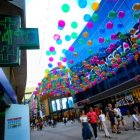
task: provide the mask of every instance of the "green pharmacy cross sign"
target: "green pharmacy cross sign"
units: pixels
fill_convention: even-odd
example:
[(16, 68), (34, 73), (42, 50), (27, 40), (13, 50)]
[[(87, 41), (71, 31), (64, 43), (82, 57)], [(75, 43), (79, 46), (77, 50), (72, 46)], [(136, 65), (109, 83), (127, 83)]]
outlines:
[(16, 66), (20, 65), (20, 63), (21, 49), (39, 49), (39, 42), (38, 29), (36, 28), (20, 28), (21, 24), (21, 21), (20, 16), (12, 16), (0, 15), (0, 67), (3, 67)]

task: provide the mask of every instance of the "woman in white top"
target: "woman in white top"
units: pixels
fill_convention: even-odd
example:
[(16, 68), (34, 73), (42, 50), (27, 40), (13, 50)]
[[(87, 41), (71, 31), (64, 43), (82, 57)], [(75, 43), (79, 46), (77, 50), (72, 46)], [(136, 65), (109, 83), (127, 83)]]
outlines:
[(117, 127), (118, 131), (120, 128), (120, 124), (121, 122), (126, 132), (128, 130), (127, 127), (126, 122), (121, 113), (121, 111), (119, 107), (118, 107), (116, 103), (115, 106), (114, 110), (116, 115), (117, 123)]
[(100, 113), (99, 118), (102, 124), (104, 132), (106, 137), (111, 138), (111, 137), (108, 130), (106, 125), (106, 121), (105, 114), (104, 115), (101, 109), (101, 115)]
[(80, 117), (80, 120), (82, 124), (82, 134), (83, 140), (88, 140), (92, 138), (90, 137), (94, 137), (93, 136), (89, 126), (88, 119), (87, 115), (86, 115), (84, 110), (82, 110), (82, 113)]

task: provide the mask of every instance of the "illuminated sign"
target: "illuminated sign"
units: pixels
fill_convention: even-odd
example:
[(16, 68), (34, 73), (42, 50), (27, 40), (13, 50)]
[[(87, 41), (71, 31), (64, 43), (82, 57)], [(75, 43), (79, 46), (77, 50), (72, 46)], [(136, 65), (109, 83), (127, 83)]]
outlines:
[(21, 49), (39, 49), (39, 44), (38, 29), (36, 28), (20, 28), (21, 22), (20, 17), (18, 16), (12, 16), (0, 15), (0, 67), (15, 66), (19, 65), (20, 63), (20, 57)]

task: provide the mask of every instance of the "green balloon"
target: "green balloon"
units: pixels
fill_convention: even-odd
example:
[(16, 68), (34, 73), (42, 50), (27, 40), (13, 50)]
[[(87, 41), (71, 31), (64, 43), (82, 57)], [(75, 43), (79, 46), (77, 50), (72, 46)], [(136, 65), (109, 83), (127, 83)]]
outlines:
[(84, 42), (84, 40), (83, 39), (79, 39), (78, 42), (79, 44), (83, 44)]
[(72, 22), (71, 25), (72, 28), (75, 29), (78, 27), (78, 23), (76, 22)]
[(52, 53), (52, 55), (56, 55), (56, 51), (50, 52)]
[(124, 52), (123, 51), (121, 55), (122, 57), (126, 56), (126, 53)]
[(118, 15), (117, 14), (116, 12), (112, 10), (112, 11), (109, 12), (108, 17), (113, 19), (114, 18)]
[(108, 38), (106, 38), (105, 41), (105, 43), (110, 43), (110, 39)]
[(94, 13), (92, 16), (92, 20), (95, 21), (97, 21), (99, 18), (98, 14)]
[(67, 4), (63, 4), (62, 7), (62, 11), (65, 13), (69, 12), (70, 8), (71, 7)]
[(46, 51), (46, 55), (49, 55), (47, 56), (51, 55), (51, 52), (50, 51)]
[(119, 39), (126, 39), (128, 37), (124, 34), (122, 32), (119, 36)]
[(88, 54), (92, 54), (92, 49), (89, 49), (88, 52)]
[(140, 44), (140, 39), (136, 40), (136, 42), (139, 46)]
[(64, 60), (63, 59), (63, 57), (60, 57), (60, 61)]
[(71, 36), (74, 40), (75, 39), (78, 37), (78, 34), (74, 32), (71, 34)]
[(136, 19), (139, 19), (140, 17), (140, 13), (137, 13), (132, 16)]

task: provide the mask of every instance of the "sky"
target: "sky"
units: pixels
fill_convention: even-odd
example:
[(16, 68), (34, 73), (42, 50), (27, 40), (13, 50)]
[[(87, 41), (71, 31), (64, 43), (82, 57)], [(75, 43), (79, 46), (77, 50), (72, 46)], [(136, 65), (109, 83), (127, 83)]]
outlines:
[[(92, 3), (96, 1), (99, 2), (102, 0), (87, 0), (87, 1), (87, 6), (85, 8), (81, 8), (78, 4), (78, 0), (26, 0), (26, 27), (29, 28), (38, 28), (39, 32), (40, 48), (39, 50), (28, 50), (27, 53), (27, 83), (26, 87), (36, 87), (38, 83), (42, 80), (45, 75), (45, 70), (50, 70), (55, 67), (57, 67), (57, 63), (60, 62), (60, 57), (65, 57), (62, 51), (69, 48), (73, 43), (76, 40), (72, 38), (68, 41), (65, 38), (66, 35), (72, 35), (72, 33), (77, 33), (77, 35), (79, 35), (81, 31), (82, 31), (86, 24), (87, 23), (83, 20), (83, 16), (86, 14), (92, 15), (94, 11), (93, 11), (91, 7)], [(55, 49), (57, 54), (48, 56), (46, 53), (52, 45)], [(60, 37), (62, 41), (62, 43), (58, 44), (54, 39), (54, 34), (60, 35)], [(58, 22), (61, 20), (65, 21), (65, 26), (62, 31), (58, 26)], [(62, 5), (66, 4), (70, 7), (68, 12), (64, 12), (62, 9)], [(72, 28), (71, 25), (72, 22), (76, 22), (78, 26), (76, 27), (78, 28)], [(48, 58), (52, 57), (53, 61), (50, 62)], [(66, 63), (62, 62), (63, 65), (66, 65)], [(80, 2), (85, 1), (86, 1), (86, 0), (81, 0)]]

